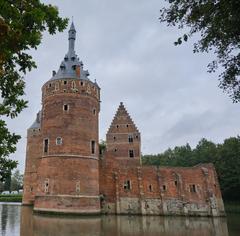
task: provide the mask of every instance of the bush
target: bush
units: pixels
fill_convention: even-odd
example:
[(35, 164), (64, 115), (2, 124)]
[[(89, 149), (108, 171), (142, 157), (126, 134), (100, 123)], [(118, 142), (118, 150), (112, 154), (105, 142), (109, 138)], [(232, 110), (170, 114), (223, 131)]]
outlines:
[(22, 202), (22, 195), (18, 194), (19, 195), (0, 195), (0, 202)]

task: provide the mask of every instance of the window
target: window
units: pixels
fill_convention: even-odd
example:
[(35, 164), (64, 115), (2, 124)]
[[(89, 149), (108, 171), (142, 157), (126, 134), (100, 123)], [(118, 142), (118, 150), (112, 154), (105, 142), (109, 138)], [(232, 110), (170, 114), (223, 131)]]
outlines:
[(117, 152), (117, 149), (115, 147), (114, 152)]
[(176, 180), (174, 181), (176, 188), (178, 185), (178, 181)]
[(114, 142), (116, 139), (116, 137), (114, 135), (113, 138)]
[(49, 179), (46, 179), (44, 183), (44, 191), (45, 193), (49, 192)]
[(154, 191), (153, 190), (151, 183), (148, 187), (149, 191), (150, 192)]
[(94, 107), (93, 112), (93, 114), (96, 115), (96, 109)]
[(131, 181), (130, 180), (126, 180), (124, 183), (124, 189), (126, 190), (130, 190), (131, 188)]
[(48, 139), (44, 139), (44, 153), (47, 153), (48, 152), (49, 140)]
[(66, 79), (63, 83), (64, 83), (65, 86), (67, 83)]
[(125, 126), (128, 127), (128, 124)]
[(134, 136), (130, 135), (128, 137), (128, 142), (131, 143), (133, 142), (133, 137)]
[(62, 138), (61, 137), (57, 137), (56, 140), (56, 145), (61, 145), (62, 143)]
[(80, 181), (77, 181), (76, 184), (76, 193), (79, 194), (80, 192)]
[(52, 84), (50, 82), (49, 87), (50, 88), (51, 88)]
[(134, 151), (133, 150), (129, 150), (129, 157), (132, 158), (134, 157)]
[(138, 139), (138, 135), (136, 135), (135, 138)]
[(166, 191), (166, 185), (163, 185), (162, 188), (163, 191)]
[(196, 193), (196, 186), (197, 185), (193, 184), (189, 186), (190, 190), (190, 192), (195, 193)]
[(63, 110), (66, 111), (70, 110), (69, 109), (69, 106), (66, 104), (63, 105)]
[(59, 90), (59, 83), (56, 83), (55, 85), (55, 89), (56, 91)]
[(95, 141), (93, 139), (91, 142), (91, 154), (95, 154)]
[(75, 89), (76, 88), (76, 84), (75, 81), (72, 81), (72, 89)]
[(81, 87), (82, 86), (85, 84), (81, 81), (80, 85), (81, 83)]
[(119, 128), (119, 125), (115, 126), (118, 128)]

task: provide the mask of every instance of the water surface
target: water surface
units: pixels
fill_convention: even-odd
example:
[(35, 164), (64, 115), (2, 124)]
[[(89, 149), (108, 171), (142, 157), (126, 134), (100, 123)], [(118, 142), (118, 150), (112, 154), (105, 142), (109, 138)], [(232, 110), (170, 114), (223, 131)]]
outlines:
[(5, 236), (78, 236), (149, 236), (191, 236), (240, 236), (240, 215), (232, 214), (225, 218), (190, 217), (171, 217), (149, 216), (145, 217), (139, 216), (117, 216), (113, 215), (109, 216), (83, 217), (75, 217), (51, 216), (47, 215), (33, 214), (31, 207), (16, 205), (0, 204), (0, 220), (1, 222), (0, 235)]

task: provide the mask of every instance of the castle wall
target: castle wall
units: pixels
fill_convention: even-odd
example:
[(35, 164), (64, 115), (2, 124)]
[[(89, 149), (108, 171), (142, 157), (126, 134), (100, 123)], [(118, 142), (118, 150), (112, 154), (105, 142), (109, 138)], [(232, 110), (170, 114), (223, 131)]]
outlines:
[(72, 213), (100, 213), (99, 184), (99, 175), (98, 124), (99, 102), (98, 98), (99, 88), (91, 82), (76, 80), (56, 80), (47, 82), (42, 88), (43, 92), (42, 125), (42, 133), (43, 143), (47, 140), (46, 150), (43, 148), (42, 158), (38, 170), (38, 187), (34, 205), (34, 211), (50, 211)]
[[(103, 202), (103, 213), (113, 213), (114, 208), (116, 214), (130, 214), (153, 215), (187, 215), (210, 216), (215, 216), (224, 215), (224, 208), (218, 182), (216, 178), (216, 174), (213, 165), (209, 164), (201, 165), (190, 168), (172, 167), (136, 166), (124, 166), (118, 165), (118, 167), (110, 164), (112, 168), (107, 170), (101, 168), (100, 172), (106, 173), (100, 179), (100, 191), (106, 198)], [(131, 183), (130, 189), (125, 189), (124, 184), (128, 179)], [(109, 192), (115, 190), (115, 195), (111, 195), (115, 197), (108, 198)], [(106, 184), (111, 182), (111, 178), (115, 185), (116, 186)], [(101, 167), (109, 167), (109, 165), (101, 165)]]
[(37, 186), (37, 170), (41, 159), (42, 153), (42, 137), (40, 128), (38, 129), (29, 129), (28, 132), (27, 137), (26, 158), (25, 166), (24, 181), (24, 183), (23, 204), (27, 205), (31, 205), (34, 203), (34, 199), (36, 194)]

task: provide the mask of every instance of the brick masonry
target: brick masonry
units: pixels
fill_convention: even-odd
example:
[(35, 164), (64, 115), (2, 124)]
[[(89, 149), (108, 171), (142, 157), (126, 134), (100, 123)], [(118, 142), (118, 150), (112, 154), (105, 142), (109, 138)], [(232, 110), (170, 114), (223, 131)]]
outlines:
[(122, 103), (120, 103), (106, 136), (106, 151), (99, 156), (99, 133), (100, 89), (96, 82), (90, 81), (87, 77), (89, 73), (83, 70), (83, 64), (74, 53), (75, 29), (72, 23), (69, 32), (69, 50), (60, 66), (59, 71), (53, 73), (52, 79), (45, 83), (42, 88), (42, 108), (32, 126), (28, 129), (25, 172), (24, 177), (24, 186), (23, 205), (34, 205), (34, 211), (48, 212), (86, 214), (129, 214), (152, 215), (187, 215), (210, 216), (220, 216), (225, 214), (220, 189), (215, 170), (212, 164), (197, 165), (192, 168), (141, 166), (141, 135), (139, 131)]

